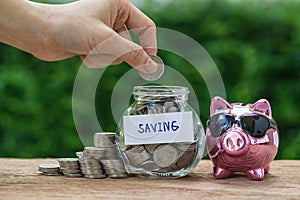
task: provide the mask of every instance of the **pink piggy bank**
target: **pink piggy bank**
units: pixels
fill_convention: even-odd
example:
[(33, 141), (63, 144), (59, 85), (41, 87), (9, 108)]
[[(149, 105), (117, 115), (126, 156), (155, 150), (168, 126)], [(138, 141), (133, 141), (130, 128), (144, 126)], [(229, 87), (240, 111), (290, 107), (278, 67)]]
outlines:
[(206, 137), (208, 153), (213, 163), (213, 173), (216, 178), (226, 178), (234, 172), (244, 172), (248, 178), (254, 180), (261, 180), (264, 178), (264, 174), (269, 172), (270, 168), (269, 164), (273, 160), (276, 155), (279, 141), (278, 136), (278, 129), (275, 122), (272, 118), (270, 105), (268, 101), (264, 99), (259, 100), (253, 104), (248, 104), (244, 106), (240, 103), (235, 103), (231, 104), (220, 97), (213, 97), (210, 108), (210, 118), (207, 123)]

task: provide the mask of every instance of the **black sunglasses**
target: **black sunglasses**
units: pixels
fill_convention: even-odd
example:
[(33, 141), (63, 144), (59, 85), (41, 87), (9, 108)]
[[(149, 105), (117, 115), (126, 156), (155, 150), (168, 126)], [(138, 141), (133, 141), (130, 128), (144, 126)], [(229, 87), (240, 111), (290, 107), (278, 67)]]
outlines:
[(218, 137), (228, 130), (234, 124), (236, 124), (248, 134), (256, 138), (260, 138), (264, 136), (265, 133), (269, 128), (273, 128), (277, 130), (277, 128), (276, 123), (272, 120), (262, 115), (256, 114), (251, 114), (243, 115), (237, 120), (235, 120), (235, 115), (231, 114), (227, 114), (221, 113), (220, 114), (216, 114), (211, 116), (209, 120), (207, 121), (207, 125), (209, 128), (211, 133), (213, 137)]

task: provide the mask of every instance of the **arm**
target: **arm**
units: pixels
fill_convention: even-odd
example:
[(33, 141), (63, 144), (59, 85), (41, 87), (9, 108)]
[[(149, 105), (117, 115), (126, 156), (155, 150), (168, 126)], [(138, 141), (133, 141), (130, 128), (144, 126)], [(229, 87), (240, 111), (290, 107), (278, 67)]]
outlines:
[[(156, 54), (156, 33), (154, 23), (128, 1), (124, 0), (82, 0), (67, 4), (55, 5), (43, 4), (32, 2), (25, 0), (0, 0), (0, 41), (26, 51), (43, 60), (52, 61), (64, 59), (78, 55), (90, 67), (104, 67), (97, 64), (108, 58), (112, 59), (112, 64), (117, 64), (124, 61), (143, 72), (152, 72), (156, 70), (156, 65), (147, 54)], [(124, 37), (125, 34), (118, 34), (119, 32), (126, 31), (126, 27), (133, 30), (140, 38), (141, 47), (134, 43), (128, 38)]]
[(0, 41), (13, 46), (30, 53), (35, 54), (44, 46), (44, 41), (43, 41), (46, 36), (46, 28), (47, 23), (43, 17), (42, 13), (27, 1), (23, 0), (13, 1), (9, 0), (0, 0)]

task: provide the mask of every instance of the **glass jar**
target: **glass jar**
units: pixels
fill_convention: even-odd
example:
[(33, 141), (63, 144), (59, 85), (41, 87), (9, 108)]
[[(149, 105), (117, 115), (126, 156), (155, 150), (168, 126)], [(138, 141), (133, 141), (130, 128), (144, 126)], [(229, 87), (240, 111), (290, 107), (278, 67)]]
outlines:
[(117, 143), (126, 168), (128, 172), (139, 176), (154, 177), (182, 177), (190, 173), (197, 165), (203, 153), (205, 145), (205, 135), (203, 127), (197, 114), (187, 102), (189, 90), (185, 87), (175, 86), (138, 86), (134, 88), (133, 94), (135, 101), (125, 112), (119, 124), (117, 134)]

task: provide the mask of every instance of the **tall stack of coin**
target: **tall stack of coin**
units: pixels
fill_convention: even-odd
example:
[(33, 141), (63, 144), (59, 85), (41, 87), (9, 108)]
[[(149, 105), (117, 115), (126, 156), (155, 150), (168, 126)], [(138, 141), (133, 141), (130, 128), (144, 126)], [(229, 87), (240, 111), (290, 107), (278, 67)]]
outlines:
[(113, 159), (106, 159), (101, 160), (101, 162), (103, 165), (105, 172), (106, 173), (108, 177), (113, 178), (124, 178), (128, 177), (127, 172), (124, 166), (123, 161), (119, 158), (115, 158)]
[(111, 132), (98, 132), (94, 134), (94, 147), (101, 148), (105, 148), (114, 147), (116, 145), (115, 138), (115, 133)]
[(79, 160), (81, 172), (84, 176), (86, 178), (105, 178), (106, 176), (103, 171), (101, 163), (95, 158), (94, 159), (94, 155), (100, 156), (97, 153), (96, 155), (93, 149), (95, 147), (85, 147), (83, 151), (84, 152), (76, 152), (76, 154), (79, 158)]
[(104, 168), (104, 170), (107, 176), (113, 178), (124, 178), (128, 176), (124, 166), (123, 162), (118, 153), (118, 151), (115, 139), (115, 133), (109, 132), (100, 132), (94, 134), (94, 144), (95, 148), (104, 150), (105, 152), (102, 156), (98, 156), (97, 158), (102, 164)]
[(66, 176), (69, 177), (82, 177), (82, 175), (80, 167), (78, 158), (59, 158), (58, 160), (61, 172)]

